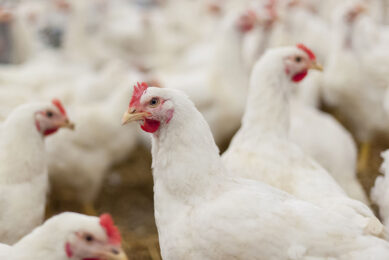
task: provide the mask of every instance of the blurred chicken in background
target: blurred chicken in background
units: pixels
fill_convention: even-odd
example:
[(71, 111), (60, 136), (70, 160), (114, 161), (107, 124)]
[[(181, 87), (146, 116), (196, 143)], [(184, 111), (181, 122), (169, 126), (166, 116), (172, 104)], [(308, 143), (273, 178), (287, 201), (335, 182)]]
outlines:
[[(0, 4), (0, 122), (5, 122), (15, 108), (27, 103), (51, 101), (55, 96), (62, 100), (69, 116), (77, 125), (74, 132), (62, 131), (46, 139), (47, 162), (52, 189), (49, 196), (57, 203), (49, 206), (48, 215), (60, 211), (68, 210), (67, 205), (79, 205), (76, 210), (95, 215), (109, 206), (117, 210), (118, 217), (126, 228), (123, 236), (155, 236), (155, 225), (134, 228), (126, 218), (130, 215), (136, 220), (152, 218), (152, 183), (147, 156), (138, 151), (151, 145), (148, 137), (130, 124), (122, 128), (119, 121), (124, 108), (133, 94), (131, 85), (138, 81), (152, 82), (153, 86), (183, 90), (188, 95), (205, 118), (218, 145), (224, 150), (241, 124), (249, 89), (249, 74), (256, 62), (270, 49), (303, 43), (310, 48), (324, 68), (323, 72), (312, 72), (299, 84), (292, 84), (282, 96), (284, 104), (289, 99), (287, 135), (290, 141), (302, 149), (306, 156), (320, 164), (349, 196), (371, 206), (367, 195), (375, 180), (381, 160), (378, 154), (389, 147), (389, 77), (389, 0), (134, 0), (2, 0)], [(385, 177), (380, 177), (372, 194), (374, 201), (379, 205), (381, 214), (386, 220)], [(134, 255), (134, 259), (160, 259), (157, 246), (148, 237), (142, 242), (148, 253), (147, 257)], [(122, 197), (137, 188), (141, 189), (139, 200), (125, 208), (119, 202)], [(274, 116), (274, 109), (265, 111), (269, 119)], [(269, 98), (265, 102), (274, 105), (274, 100)], [(293, 165), (287, 164), (284, 169), (292, 169)], [(146, 204), (150, 211), (143, 209)]]

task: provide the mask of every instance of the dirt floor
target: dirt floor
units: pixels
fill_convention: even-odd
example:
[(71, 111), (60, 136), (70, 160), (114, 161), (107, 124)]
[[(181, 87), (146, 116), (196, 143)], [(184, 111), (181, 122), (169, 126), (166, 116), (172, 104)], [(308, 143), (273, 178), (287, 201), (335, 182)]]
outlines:
[[(381, 152), (385, 151), (385, 150), (389, 149), (389, 141), (378, 137), (372, 142), (371, 148), (368, 167), (365, 171), (358, 171), (357, 176), (363, 187), (366, 193), (370, 196), (370, 191), (374, 184), (375, 180), (377, 176), (381, 175), (380, 171), (380, 167), (383, 161), (381, 157)], [(374, 204), (370, 205), (378, 216), (378, 208)]]
[[(160, 260), (157, 232), (154, 220), (153, 201), (153, 182), (151, 172), (151, 158), (150, 151), (146, 148), (139, 146), (133, 154), (124, 163), (113, 168), (109, 175), (106, 178), (103, 189), (95, 205), (98, 214), (106, 212), (111, 213), (116, 223), (121, 230), (124, 241), (124, 246), (130, 260)], [(382, 161), (379, 153), (389, 147), (387, 142), (382, 142), (379, 138), (373, 143), (368, 170), (358, 173), (358, 177), (366, 191), (369, 192), (373, 184), (376, 177), (379, 173), (378, 169)], [(63, 211), (71, 211), (82, 212), (80, 206), (75, 203), (70, 202), (58, 201), (57, 198), (52, 198), (48, 208), (48, 216)], [(228, 141), (220, 147), (222, 151), (228, 146)]]
[(140, 260), (156, 260), (160, 259), (157, 231), (154, 218), (153, 197), (153, 181), (151, 171), (151, 156), (149, 151), (140, 146), (136, 149), (137, 153), (130, 157), (125, 163), (114, 168), (108, 177), (96, 204), (97, 209), (99, 213), (108, 212), (112, 214), (122, 233), (125, 242), (125, 246), (129, 259)]

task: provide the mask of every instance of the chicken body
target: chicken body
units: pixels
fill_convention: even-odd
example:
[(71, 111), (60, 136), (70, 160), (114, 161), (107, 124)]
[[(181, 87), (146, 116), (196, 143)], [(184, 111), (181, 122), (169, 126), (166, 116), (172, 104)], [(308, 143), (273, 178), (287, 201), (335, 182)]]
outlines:
[[(73, 259), (77, 260), (88, 259), (96, 259), (97, 255), (109, 260), (128, 260), (121, 249), (120, 244), (110, 242), (110, 235), (105, 226), (101, 224), (101, 218), (89, 216), (76, 213), (65, 212), (48, 219), (45, 223), (35, 229), (12, 246), (8, 246), (0, 244), (0, 255), (2, 259), (13, 260), (42, 259), (49, 259), (64, 260)], [(86, 242), (84, 237), (78, 237), (87, 234), (92, 237), (92, 241)], [(117, 254), (109, 253), (106, 251), (116, 249)], [(77, 246), (74, 245), (75, 242), (79, 242)]]
[(349, 198), (328, 172), (306, 154), (289, 139), (290, 108), (289, 103), (289, 94), (291, 83), (284, 70), (284, 59), (302, 51), (295, 47), (284, 47), (270, 50), (258, 61), (253, 70), (251, 78), (247, 105), (241, 128), (234, 137), (228, 149), (223, 155), (223, 162), (233, 175), (261, 181), (287, 192), (302, 200), (306, 200), (321, 207), (338, 212), (358, 223), (369, 233), (378, 234), (382, 233), (382, 225), (367, 206), (360, 202)]
[(298, 4), (295, 6), (287, 6), (286, 1), (284, 6), (279, 3), (278, 9), (282, 18), (275, 25), (270, 36), (269, 47), (276, 47), (292, 45), (301, 42), (310, 46), (317, 56), (320, 61), (325, 62), (328, 55), (328, 47), (326, 44), (326, 39), (330, 36), (328, 25), (321, 18), (305, 7)]
[[(384, 240), (368, 235), (339, 213), (318, 207), (310, 203), (299, 200), (287, 193), (260, 182), (230, 177), (221, 160), (210, 130), (204, 118), (184, 94), (175, 90), (151, 88), (144, 91), (139, 104), (129, 108), (128, 117), (139, 118), (141, 113), (150, 113), (147, 117), (160, 122), (159, 127), (152, 135), (152, 143), (155, 213), (163, 259), (278, 259), (367, 259), (374, 256), (375, 259), (386, 259), (389, 255), (389, 244)], [(161, 100), (157, 107), (147, 107), (151, 98), (157, 98)]]
[[(123, 84), (117, 88), (114, 94), (105, 100), (84, 104), (73, 105), (69, 111), (74, 119), (78, 123), (74, 133), (64, 132), (60, 133), (54, 138), (48, 140), (47, 147), (49, 171), (52, 182), (61, 197), (82, 202), (84, 204), (92, 204), (98, 195), (105, 176), (108, 171), (113, 164), (123, 161), (132, 151), (137, 143), (137, 133), (134, 127), (129, 126), (124, 129), (114, 122), (122, 115), (121, 107), (125, 104), (128, 97), (131, 93), (127, 85)], [(131, 139), (128, 135), (129, 130), (133, 132)]]
[(389, 157), (388, 159), (389, 154), (387, 150), (381, 154), (383, 158), (383, 162), (381, 166), (381, 171), (383, 174), (383, 176), (378, 176), (375, 181), (375, 183), (371, 191), (371, 200), (379, 206), (379, 213), (384, 223), (386, 228), (388, 229), (389, 225), (389, 196), (388, 192), (389, 190), (388, 188), (389, 184), (387, 172), (388, 172), (388, 167)]
[(300, 147), (304, 152), (315, 160), (326, 169), (347, 194), (351, 198), (362, 201), (369, 206), (369, 202), (363, 189), (356, 176), (357, 154), (357, 150), (356, 145), (350, 133), (337, 121), (330, 115), (304, 104), (295, 98), (291, 100), (291, 106), (290, 139)]
[(44, 142), (42, 134), (37, 130), (34, 115), (37, 111), (49, 107), (54, 107), (50, 104), (28, 104), (19, 107), (11, 113), (5, 122), (1, 125), (0, 150), (0, 206), (1, 210), (0, 217), (0, 223), (2, 223), (0, 230), (0, 241), (3, 243), (12, 244), (29, 232), (43, 221), (45, 207), (46, 197), (48, 190), (48, 176)]
[[(248, 83), (248, 75), (242, 55), (242, 46), (244, 37), (246, 32), (240, 29), (238, 24), (240, 16), (234, 15), (226, 17), (221, 26), (220, 32), (215, 39), (213, 45), (210, 49), (210, 53), (213, 57), (200, 68), (189, 74), (166, 77), (161, 76), (162, 84), (171, 88), (183, 90), (188, 94), (195, 103), (199, 109), (204, 115), (211, 128), (217, 142), (219, 144), (228, 139), (238, 128), (240, 124), (240, 119), (243, 113), (245, 101), (245, 95), (240, 94), (246, 91)], [(224, 106), (225, 102), (229, 103), (228, 107)], [(224, 123), (229, 121), (229, 125)]]
[[(369, 202), (356, 176), (356, 161), (357, 153), (356, 146), (350, 133), (338, 122), (330, 115), (322, 112), (316, 108), (319, 104), (322, 73), (317, 73), (311, 72), (304, 81), (299, 84), (294, 90), (293, 97), (291, 101), (290, 120), (290, 138), (294, 142), (306, 153), (322, 165), (345, 191), (350, 196), (363, 202), (368, 205)], [(265, 10), (270, 19), (270, 25), (261, 27), (260, 36), (260, 46), (264, 44), (264, 48), (274, 45), (284, 45), (289, 43), (293, 43), (299, 39), (305, 43), (313, 44), (313, 50), (319, 50), (319, 60), (329, 52), (322, 50), (327, 48), (323, 43), (322, 37), (327, 37), (329, 33), (329, 28), (320, 17), (316, 16), (315, 19), (307, 18), (315, 15), (302, 6), (298, 5), (291, 7), (284, 7), (285, 10), (291, 9), (290, 12), (281, 13), (283, 18), (281, 23), (273, 18), (277, 16), (274, 8)], [(308, 27), (308, 30), (302, 30), (302, 25)], [(312, 35), (310, 31), (316, 31)], [(321, 34), (320, 38), (315, 34)], [(300, 12), (304, 15), (299, 16)], [(306, 23), (307, 19), (311, 22)]]
[[(385, 94), (389, 83), (387, 76), (387, 72), (389, 71), (388, 52), (387, 44), (383, 44), (384, 40), (373, 33), (377, 30), (366, 29), (365, 26), (368, 18), (362, 14), (362, 7), (355, 0), (352, 5), (346, 4), (340, 7), (334, 15), (333, 22), (333, 40), (327, 67), (324, 75), (323, 86), (324, 96), (327, 103), (337, 109), (351, 129), (353, 129), (359, 141), (366, 142), (370, 141), (378, 132), (387, 134), (388, 123), (388, 117), (383, 106)], [(372, 28), (371, 24), (367, 28)]]

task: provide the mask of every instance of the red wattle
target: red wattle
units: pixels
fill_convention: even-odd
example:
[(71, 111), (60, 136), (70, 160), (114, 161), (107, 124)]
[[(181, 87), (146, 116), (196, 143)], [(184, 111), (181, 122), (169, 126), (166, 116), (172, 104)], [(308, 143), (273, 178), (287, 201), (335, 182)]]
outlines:
[(38, 121), (35, 121), (36, 129), (37, 127), (38, 132), (40, 132), (40, 125)]
[(245, 24), (241, 25), (241, 28), (242, 32), (247, 32), (253, 29), (254, 25), (252, 24)]
[(67, 258), (71, 258), (73, 256), (73, 252), (72, 251), (69, 243), (66, 243), (65, 245), (65, 249), (66, 255), (69, 257)]
[(299, 82), (305, 78), (308, 73), (307, 69), (306, 71), (305, 69), (304, 71), (294, 75), (292, 78), (293, 81), (295, 82)]
[(141, 125), (141, 129), (149, 133), (153, 133), (157, 131), (158, 130), (160, 126), (160, 122), (156, 120), (149, 119), (145, 119), (143, 125)]
[(52, 128), (54, 129), (49, 129), (44, 131), (44, 136), (47, 136), (52, 134), (58, 131), (58, 128)]

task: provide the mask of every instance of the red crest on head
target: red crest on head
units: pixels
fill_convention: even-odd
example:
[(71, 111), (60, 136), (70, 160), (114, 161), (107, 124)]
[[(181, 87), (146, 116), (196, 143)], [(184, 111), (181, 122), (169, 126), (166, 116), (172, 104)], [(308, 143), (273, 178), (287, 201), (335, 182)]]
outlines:
[(131, 98), (129, 106), (132, 107), (138, 105), (139, 105), (141, 96), (142, 96), (144, 92), (148, 87), (147, 83), (144, 82), (140, 83), (138, 81), (137, 85), (134, 85), (134, 88), (132, 98)]
[(315, 60), (316, 58), (316, 57), (312, 50), (309, 49), (309, 48), (304, 45), (300, 43), (301, 44), (297, 44), (297, 48), (301, 49), (302, 50), (308, 55), (311, 60)]
[(276, 5), (276, 0), (268, 0), (268, 1), (265, 5), (266, 8), (269, 9), (274, 9)]
[(270, 0), (267, 6), (267, 7), (269, 11), (272, 16), (273, 17), (277, 17), (277, 9), (276, 11), (277, 4), (276, 0)]
[(111, 215), (106, 213), (100, 216), (100, 225), (104, 228), (109, 239), (110, 243), (115, 244), (120, 244), (121, 242), (121, 236), (118, 228), (115, 226), (112, 218)]
[(58, 99), (53, 99), (52, 102), (53, 105), (56, 106), (61, 113), (62, 115), (66, 116), (66, 111), (63, 106), (60, 100)]

